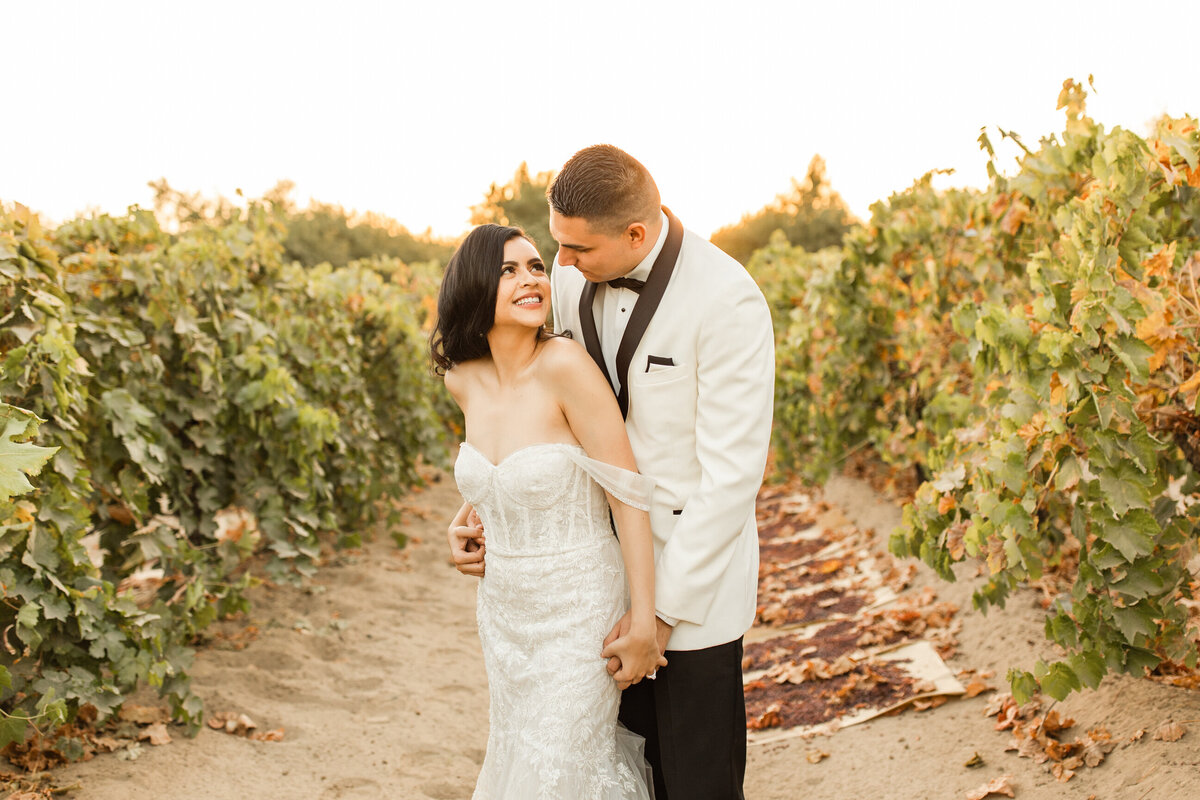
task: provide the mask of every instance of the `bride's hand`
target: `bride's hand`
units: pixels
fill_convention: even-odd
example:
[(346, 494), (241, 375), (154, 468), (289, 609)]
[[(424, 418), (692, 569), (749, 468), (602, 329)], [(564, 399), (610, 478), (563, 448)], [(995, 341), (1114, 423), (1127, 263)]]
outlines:
[(659, 667), (666, 666), (667, 661), (660, 651), (655, 624), (633, 625), (614, 640), (607, 643), (601, 654), (602, 658), (619, 660), (619, 668), (612, 676), (621, 689), (639, 682), (644, 678), (655, 673)]

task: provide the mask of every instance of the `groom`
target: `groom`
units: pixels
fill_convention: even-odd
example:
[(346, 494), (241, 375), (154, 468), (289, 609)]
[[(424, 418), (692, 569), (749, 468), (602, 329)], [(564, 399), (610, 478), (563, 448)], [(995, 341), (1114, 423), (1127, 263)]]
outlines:
[[(669, 663), (655, 677), (624, 689), (620, 721), (646, 739), (646, 754), (654, 771), (656, 800), (741, 800), (746, 757), (745, 710), (741, 676), (742, 638), (755, 616), (759, 545), (753, 511), (767, 456), (773, 404), (773, 332), (767, 303), (742, 265), (682, 225), (661, 203), (656, 183), (642, 164), (615, 146), (599, 145), (580, 150), (566, 163), (549, 190), (550, 231), (560, 245), (552, 275), (552, 303), (557, 331), (572, 331), (607, 376), (622, 411), (639, 470), (657, 481), (650, 516), (656, 557), (655, 586), (659, 641)], [(462, 542), (479, 531), (464, 527), (450, 530), (456, 564), (466, 574), (482, 574), (482, 554), (467, 552)], [(621, 620), (604, 644), (618, 637), (627, 621)]]

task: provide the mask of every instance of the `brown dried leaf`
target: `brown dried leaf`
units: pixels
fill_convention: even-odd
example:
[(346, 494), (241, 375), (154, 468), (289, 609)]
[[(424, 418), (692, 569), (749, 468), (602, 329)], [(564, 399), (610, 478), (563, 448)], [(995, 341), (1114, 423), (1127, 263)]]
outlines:
[(965, 795), (966, 800), (982, 800), (990, 795), (1003, 795), (1011, 798), (1015, 797), (1014, 791), (1011, 783), (1012, 777), (1009, 773), (994, 779)]
[(127, 703), (122, 705), (118, 715), (119, 719), (137, 724), (146, 725), (157, 723), (163, 723), (169, 721), (169, 715), (166, 709), (159, 707), (143, 706)]
[(828, 675), (822, 675), (822, 677), (833, 677), (849, 673), (855, 669), (856, 663), (847, 655), (843, 655), (835, 660), (833, 663), (828, 666)]
[(1057, 781), (1061, 783), (1065, 783), (1075, 776), (1075, 771), (1066, 767), (1064, 763), (1055, 763), (1051, 770)]
[(165, 724), (161, 722), (157, 722), (148, 726), (138, 734), (138, 740), (148, 740), (151, 745), (157, 746), (169, 744), (172, 740)]
[(106, 736), (97, 736), (92, 740), (97, 749), (101, 752), (113, 752), (122, 746), (130, 740), (117, 738)]
[(829, 757), (829, 753), (819, 749), (811, 749), (806, 751), (805, 757), (808, 763), (814, 764), (818, 763), (824, 759)]
[(275, 742), (282, 741), (284, 737), (284, 730), (283, 727), (262, 732), (254, 732), (249, 735), (250, 739), (258, 741), (266, 741)]
[(206, 721), (210, 728), (221, 730), (233, 735), (246, 735), (258, 726), (246, 714), (235, 712), (216, 712)]
[(933, 709), (939, 707), (947, 702), (948, 698), (942, 694), (933, 698), (913, 700), (913, 707), (919, 712)]
[(1180, 723), (1172, 722), (1167, 722), (1162, 725), (1154, 732), (1153, 739), (1168, 742), (1173, 742), (1178, 740), (1184, 736), (1187, 732), (1187, 728)]
[(748, 720), (747, 727), (750, 730), (759, 730), (772, 727), (776, 727), (782, 724), (782, 716), (778, 707), (771, 707), (757, 718)]
[(1115, 747), (1115, 743), (1111, 742), (1104, 743), (1094, 742), (1086, 743), (1081, 757), (1084, 764), (1090, 768), (1094, 768), (1104, 761), (1107, 754)]
[(1006, 705), (1011, 705), (1015, 706), (1011, 693), (998, 693), (993, 695), (989, 698), (988, 703), (984, 710), (985, 716), (994, 716), (1000, 713)]
[(984, 692), (992, 690), (993, 688), (985, 683), (983, 680), (977, 679), (970, 682), (966, 687), (966, 697), (971, 698), (975, 697)]
[(1040, 726), (1040, 730), (1045, 733), (1052, 735), (1060, 731), (1071, 727), (1075, 724), (1075, 720), (1071, 718), (1060, 717), (1057, 711), (1052, 709), (1046, 715)]
[[(960, 521), (948, 527), (946, 531), (946, 546), (952, 558), (957, 561), (963, 559), (965, 555), (965, 545), (964, 538), (966, 530), (969, 526), (967, 522)], [(939, 500), (939, 511), (943, 502)], [(946, 496), (942, 496), (944, 501)]]
[(1011, 236), (1015, 235), (1030, 212), (1030, 207), (1021, 201), (1017, 200), (1011, 204), (1000, 222), (1000, 226), (1003, 231)]

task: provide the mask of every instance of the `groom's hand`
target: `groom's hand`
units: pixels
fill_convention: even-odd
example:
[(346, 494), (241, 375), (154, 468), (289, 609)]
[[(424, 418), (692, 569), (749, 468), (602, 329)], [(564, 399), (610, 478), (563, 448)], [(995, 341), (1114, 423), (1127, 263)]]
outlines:
[[(629, 632), (631, 625), (631, 616), (630, 612), (626, 612), (617, 622), (602, 643), (602, 650), (607, 649), (610, 644)], [(607, 666), (607, 670), (609, 674), (615, 676), (622, 666), (619, 657), (613, 656), (608, 659)], [(620, 685), (619, 681), (619, 689), (624, 690), (630, 684)]]
[[(607, 648), (610, 644), (630, 631), (630, 612), (626, 612), (617, 622), (603, 642), (603, 648)], [(656, 616), (656, 636), (660, 654), (665, 654), (667, 645), (674, 628)], [(610, 675), (615, 676), (621, 669), (621, 662), (618, 657), (614, 656), (608, 659), (607, 670)], [(632, 685), (630, 682), (618, 681), (618, 688), (622, 691)]]
[(476, 512), (468, 504), (464, 504), (449, 526), (448, 537), (451, 553), (451, 558), (456, 568), (463, 574), (482, 578), (485, 571), (485, 541), (483, 527)]

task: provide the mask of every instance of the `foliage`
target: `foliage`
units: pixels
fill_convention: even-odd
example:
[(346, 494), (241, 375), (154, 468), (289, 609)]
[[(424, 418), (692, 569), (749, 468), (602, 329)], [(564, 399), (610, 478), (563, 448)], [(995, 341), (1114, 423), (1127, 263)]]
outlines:
[[(287, 232), (283, 242), (284, 258), (312, 268), (325, 262), (336, 268), (347, 266), (351, 261), (381, 257), (399, 259), (405, 262), (446, 262), (454, 250), (451, 244), (433, 239), (429, 232), (416, 236), (394, 220), (376, 213), (357, 214), (336, 205), (311, 200), (306, 208), (300, 210), (290, 196), (294, 186), (290, 181), (281, 181), (263, 197), (280, 217)], [(222, 197), (209, 198), (197, 193), (186, 193), (172, 188), (164, 179), (150, 184), (155, 192), (155, 207), (157, 219), (183, 227), (198, 224), (233, 221), (242, 213), (234, 203)]]
[[(29, 492), (0, 501), (0, 623), (8, 656), (0, 668), (0, 735), (10, 742), (26, 735), (25, 718), (72, 718), (87, 706), (105, 718), (143, 681), (170, 699), (174, 715), (195, 730), (202, 709), (188, 687), (189, 641), (216, 617), (244, 608), (250, 556), (263, 552), (271, 578), (288, 581), (317, 567), (324, 543), (355, 544), (362, 528), (390, 513), (382, 498), (413, 483), (417, 456), (441, 446), (435, 386), (426, 367), (424, 323), (433, 266), (412, 268), (393, 258), (311, 268), (284, 261), (285, 228), (270, 203), (254, 201), (245, 210), (211, 207), (179, 217), (179, 233), (169, 236), (148, 211), (75, 220), (49, 233), (21, 206), (0, 217), (0, 400), (42, 418), (37, 442), (55, 450)], [(5, 409), (5, 436), (0, 448), (0, 486), (22, 491), (14, 465), (29, 473), (31, 417)], [(26, 461), (11, 462), (14, 445)]]
[(815, 251), (841, 244), (842, 237), (855, 221), (839, 194), (831, 188), (825, 174), (825, 161), (817, 154), (810, 162), (803, 182), (798, 182), (793, 178), (790, 190), (756, 212), (744, 215), (738, 223), (721, 228), (711, 236), (712, 242), (743, 264), (748, 264), (755, 251), (767, 245), (775, 231), (782, 231), (785, 239), (793, 245), (808, 251)]
[(553, 176), (553, 172), (542, 172), (531, 175), (524, 161), (518, 168), (510, 181), (505, 185), (492, 184), (482, 202), (472, 208), (471, 223), (475, 225), (489, 223), (519, 226), (531, 237), (540, 255), (548, 266), (552, 264), (558, 245), (549, 232), (549, 208), (547, 200), (547, 191)]
[[(1185, 600), (1197, 586), (1187, 568), (1200, 524), (1200, 419), (1196, 402), (1200, 388), (1200, 166), (1200, 134), (1193, 119), (1162, 120), (1149, 141), (1119, 127), (1108, 132), (1085, 115), (1083, 87), (1068, 80), (1059, 101), (1067, 113), (1066, 131), (1025, 152), (1015, 176), (1004, 177), (990, 160), (987, 190), (934, 192), (927, 175), (908, 191), (873, 206), (871, 221), (848, 236), (840, 257), (822, 260), (777, 246), (773, 259), (792, 262), (807, 276), (781, 340), (777, 413), (782, 449), (795, 465), (818, 477), (855, 448), (869, 447), (896, 467), (916, 469), (925, 480), (891, 545), (898, 554), (918, 555), (952, 581), (952, 564), (972, 556), (986, 560), (990, 577), (974, 597), (980, 607), (1003, 603), (1015, 586), (1038, 580), (1046, 570), (1066, 570), (1074, 585), (1051, 606), (1045, 634), (1065, 649), (1061, 661), (1009, 674), (1018, 697), (1039, 689), (1057, 698), (1083, 685), (1094, 686), (1107, 671), (1138, 673), (1164, 662), (1196, 662), (1198, 630), (1188, 628)], [(989, 138), (982, 133), (979, 143), (994, 158)], [(1078, 569), (1063, 559), (1078, 550)]]

